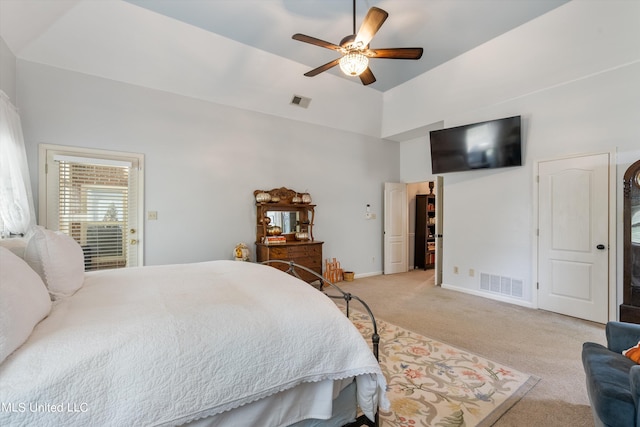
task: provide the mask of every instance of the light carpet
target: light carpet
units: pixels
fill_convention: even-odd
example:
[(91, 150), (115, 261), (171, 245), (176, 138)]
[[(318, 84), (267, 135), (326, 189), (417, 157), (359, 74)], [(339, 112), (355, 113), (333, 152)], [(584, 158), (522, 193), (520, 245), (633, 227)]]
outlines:
[[(388, 382), (388, 397), (391, 403), (391, 410), (380, 414), (382, 427), (410, 427), (419, 426), (456, 427), (491, 426), (533, 387), (539, 379), (479, 356), (407, 330), (376, 318), (380, 338), (380, 364)], [(373, 328), (369, 316), (356, 310), (350, 310), (350, 319), (369, 343)]]

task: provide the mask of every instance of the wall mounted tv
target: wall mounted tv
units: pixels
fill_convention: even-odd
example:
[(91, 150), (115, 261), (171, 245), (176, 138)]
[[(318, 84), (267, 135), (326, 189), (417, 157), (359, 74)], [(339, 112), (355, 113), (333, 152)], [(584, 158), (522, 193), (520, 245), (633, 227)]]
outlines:
[(430, 132), (430, 139), (432, 170), (433, 174), (464, 171), (480, 169), (509, 167), (522, 165), (521, 148), (522, 144), (521, 135), (521, 116), (516, 116), (460, 126)]

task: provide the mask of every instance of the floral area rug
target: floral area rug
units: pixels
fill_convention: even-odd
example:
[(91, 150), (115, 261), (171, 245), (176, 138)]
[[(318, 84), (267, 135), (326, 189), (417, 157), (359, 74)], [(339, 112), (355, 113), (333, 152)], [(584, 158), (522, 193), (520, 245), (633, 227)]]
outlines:
[[(379, 360), (388, 383), (388, 397), (391, 403), (391, 412), (380, 412), (381, 427), (414, 427), (418, 426), (457, 427), (490, 426), (529, 391), (537, 383), (538, 379), (468, 352), (417, 334), (376, 318), (380, 337)], [(350, 310), (350, 319), (369, 343), (372, 332), (372, 324), (367, 315), (355, 310)]]

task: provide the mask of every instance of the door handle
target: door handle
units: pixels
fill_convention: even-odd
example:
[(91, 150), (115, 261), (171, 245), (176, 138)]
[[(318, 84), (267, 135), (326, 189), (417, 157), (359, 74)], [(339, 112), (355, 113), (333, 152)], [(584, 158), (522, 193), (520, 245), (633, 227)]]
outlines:
[(139, 242), (135, 239), (131, 239), (130, 242), (131, 245), (135, 245)]
[(603, 250), (605, 249), (605, 245), (601, 244), (599, 244), (595, 247), (599, 250)]

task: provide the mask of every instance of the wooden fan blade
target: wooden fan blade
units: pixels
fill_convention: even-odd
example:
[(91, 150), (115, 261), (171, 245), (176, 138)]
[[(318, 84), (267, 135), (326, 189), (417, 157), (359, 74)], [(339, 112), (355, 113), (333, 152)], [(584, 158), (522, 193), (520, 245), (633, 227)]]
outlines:
[(317, 75), (339, 64), (340, 58), (338, 58), (334, 60), (321, 66), (314, 69), (304, 74), (304, 75), (308, 77), (312, 77)]
[(332, 43), (313, 37), (302, 34), (297, 33), (292, 36), (292, 39), (307, 43), (321, 47), (338, 51), (340, 51), (343, 49), (341, 47)]
[(369, 8), (369, 10), (355, 38), (355, 44), (360, 44), (364, 47), (368, 45), (380, 28), (388, 16), (388, 12), (376, 7)]
[(377, 80), (368, 66), (365, 71), (359, 75), (361, 81), (363, 85), (368, 85), (375, 82)]
[(420, 59), (423, 53), (423, 48), (389, 48), (387, 49), (369, 49), (365, 51), (365, 55), (374, 58), (406, 59)]

